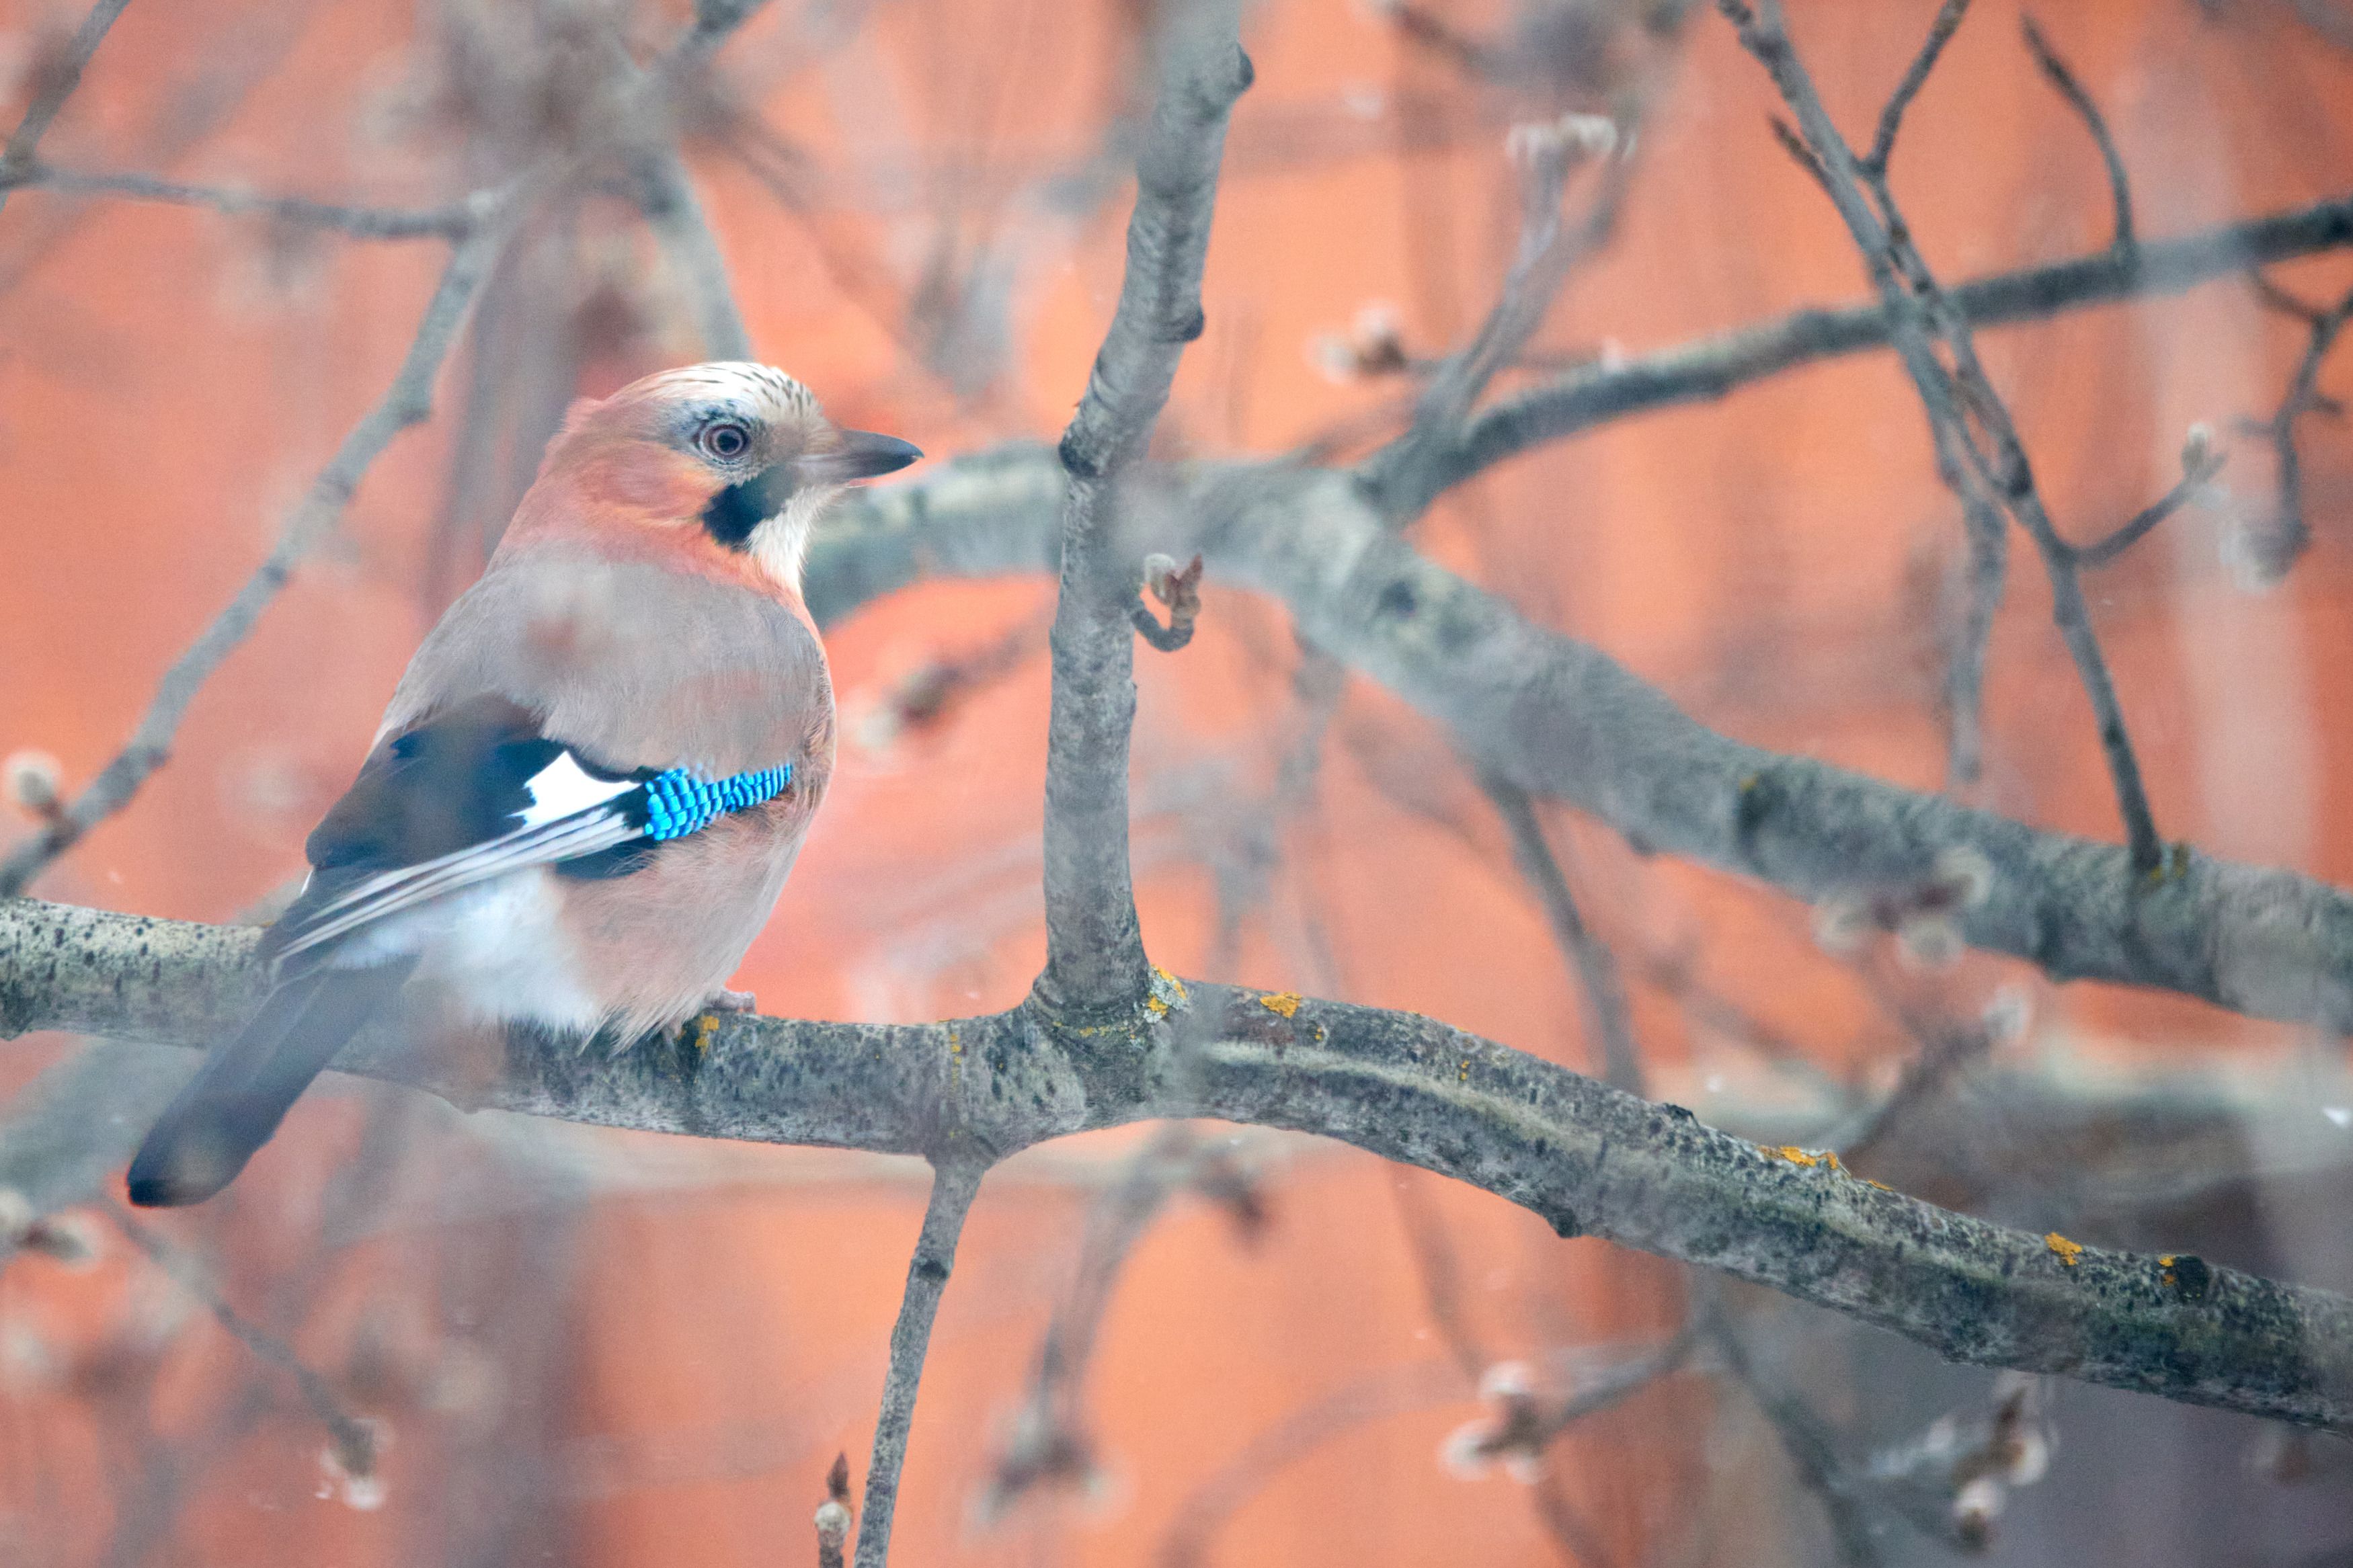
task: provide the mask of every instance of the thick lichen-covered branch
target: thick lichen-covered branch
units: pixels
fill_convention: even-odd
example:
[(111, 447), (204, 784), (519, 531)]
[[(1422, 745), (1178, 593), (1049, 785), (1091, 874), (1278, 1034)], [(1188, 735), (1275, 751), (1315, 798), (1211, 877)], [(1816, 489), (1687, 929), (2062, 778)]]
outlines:
[[(345, 1068), (448, 1093), (460, 1101), (649, 1131), (906, 1152), (955, 1148), (966, 1167), (1053, 1137), (1142, 1120), (1198, 1115), (1319, 1134), (1470, 1183), (1539, 1214), (1564, 1236), (1592, 1235), (1750, 1280), (1909, 1337), (1955, 1360), (2052, 1373), (2353, 1435), (2353, 1301), (2217, 1268), (2189, 1256), (2142, 1257), (2018, 1232), (1938, 1209), (1854, 1177), (1826, 1156), (1754, 1145), (1541, 1060), (1417, 1016), (1195, 984), (1167, 987), (1166, 1012), (1087, 1034), (1045, 1026), (1030, 1005), (981, 1018), (893, 1028), (729, 1016), (693, 1040), (586, 1055), (568, 1042), (514, 1041), (502, 1077), (462, 1089), (404, 1061), (383, 1036), (367, 1036), (346, 1055)], [(0, 906), (0, 1033), (58, 1027), (194, 1047), (239, 1014), (259, 992), (251, 932), (22, 900)]]
[[(1973, 850), (1992, 871), (1986, 896), (1958, 913), (1958, 930), (1973, 946), (2029, 960), (2055, 980), (2092, 979), (2174, 991), (2253, 1016), (2353, 1029), (2353, 893), (2290, 871), (2221, 860), (2179, 847), (2155, 875), (2135, 872), (2123, 846), (2060, 834), (1806, 757), (1761, 748), (1708, 728), (1600, 649), (1529, 622), (1503, 599), (1451, 573), (1396, 537), (1346, 474), (1278, 464), (1188, 469), (1145, 512), (1145, 548), (1205, 551), (1213, 574), (1282, 601), (1304, 638), (1449, 729), (1466, 755), (1525, 790), (1571, 803), (1647, 852), (1672, 854), (1765, 883), (1808, 901), (1916, 886), (1949, 849)], [(980, 575), (1046, 569), (1050, 539), (1039, 519), (1059, 481), (1049, 452), (1019, 447), (944, 466), (924, 482), (866, 498), (818, 542), (811, 559), (810, 602), (828, 619), (926, 574)]]

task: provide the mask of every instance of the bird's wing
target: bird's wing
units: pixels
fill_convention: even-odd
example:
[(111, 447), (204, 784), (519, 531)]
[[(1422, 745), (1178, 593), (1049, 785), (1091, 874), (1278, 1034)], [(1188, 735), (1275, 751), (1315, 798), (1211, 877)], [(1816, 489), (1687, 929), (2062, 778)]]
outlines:
[[(650, 847), (693, 831), (720, 815), (770, 800), (792, 782), (786, 763), (710, 782), (684, 769), (616, 771), (544, 732), (535, 713), (494, 695), (462, 702), (378, 745), (354, 784), (312, 834), (307, 847), (315, 870), (301, 897), (272, 928), (264, 952), (280, 960), (293, 958), (406, 909), (503, 874), (535, 865), (563, 866), (632, 845)], [(606, 874), (611, 868), (592, 863), (588, 874)]]

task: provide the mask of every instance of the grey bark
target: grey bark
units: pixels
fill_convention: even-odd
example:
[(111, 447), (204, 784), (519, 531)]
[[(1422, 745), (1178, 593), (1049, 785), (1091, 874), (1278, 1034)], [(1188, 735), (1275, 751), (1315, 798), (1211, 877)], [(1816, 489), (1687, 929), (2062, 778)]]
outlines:
[[(1832, 1168), (1744, 1142), (1549, 1064), (1421, 1016), (1196, 984), (1162, 1017), (1085, 1033), (1046, 1027), (1029, 1005), (982, 1018), (895, 1027), (728, 1017), (701, 1047), (656, 1040), (608, 1056), (522, 1035), (510, 1040), (504, 1074), (478, 1093), (404, 1060), (383, 1035), (363, 1036), (343, 1060), (343, 1068), (435, 1090), (458, 1100), (606, 1125), (712, 1136), (929, 1153), (971, 1166), (1054, 1137), (1143, 1120), (1201, 1116), (1319, 1134), (1465, 1181), (1537, 1213), (1564, 1236), (1591, 1235), (1748, 1279), (1911, 1338), (1954, 1360), (2042, 1372), (2353, 1435), (2353, 1301), (2178, 1257), (2163, 1259), (2039, 1237), (1937, 1209)], [(0, 905), (0, 1035), (55, 1027), (195, 1047), (237, 1019), (259, 994), (253, 932), (21, 900)]]
[[(1423, 490), (1419, 502), (1500, 462), (1556, 439), (1637, 412), (1720, 398), (1744, 385), (1806, 363), (1889, 346), (1891, 318), (1876, 304), (1806, 310), (1758, 326), (1613, 365), (1585, 367), (1501, 398), (1473, 417), (1459, 442), (1413, 479)], [(1973, 328), (2032, 321), (2116, 300), (2173, 294), (2274, 262), (2353, 246), (2353, 194), (2186, 235), (1974, 279), (1950, 288), (1947, 300)], [(1398, 496), (1389, 505), (1406, 515), (1420, 509), (1412, 496)]]
[(1049, 960), (1036, 985), (1039, 999), (1058, 1015), (1081, 1019), (1134, 1009), (1144, 996), (1149, 975), (1134, 906), (1128, 834), (1127, 773), (1134, 704), (1132, 560), (1113, 552), (1114, 511), (1127, 472), (1143, 455), (1186, 347), (1203, 331), (1201, 288), (1229, 112), (1250, 81), (1250, 65), (1236, 39), (1234, 9), (1221, 3), (1180, 7), (1161, 43), (1165, 75), (1137, 163), (1137, 195), (1128, 230), (1126, 268), (1113, 320), (1058, 456), (1068, 481), (1060, 503), (1060, 595), (1051, 636), (1052, 689), (1045, 803), (1044, 869)]
[[(2123, 846), (2049, 831), (1808, 758), (1759, 748), (1707, 728), (1598, 647), (1529, 623), (1501, 598), (1451, 574), (1396, 536), (1346, 472), (1277, 465), (1202, 466), (1173, 477), (1146, 514), (1137, 549), (1206, 550), (1213, 577), (1264, 591), (1288, 606), (1302, 637), (1451, 730), (1463, 752), (1522, 789), (1564, 800), (1607, 824), (1642, 851), (1677, 855), (1815, 902), (1834, 893), (1917, 885), (1949, 847), (1975, 848), (1995, 873), (1989, 897), (1959, 916), (1960, 931), (1973, 946), (2029, 960), (2054, 980), (2091, 979), (2173, 991), (2252, 1016), (2353, 1030), (2353, 895), (2295, 872), (2221, 860), (2179, 847), (2156, 875), (2134, 873)], [(1058, 474), (1043, 448), (1014, 447), (944, 466), (927, 480), (865, 498), (818, 541), (810, 563), (810, 603), (828, 620), (925, 574), (978, 575), (1044, 569)]]
[(961, 1229), (986, 1170), (983, 1164), (950, 1160), (937, 1165), (891, 1341), (888, 1370), (870, 1460), (862, 1519), (859, 1521), (855, 1559), (856, 1568), (885, 1568), (898, 1489), (920, 1383), (938, 1306), (952, 1271)]

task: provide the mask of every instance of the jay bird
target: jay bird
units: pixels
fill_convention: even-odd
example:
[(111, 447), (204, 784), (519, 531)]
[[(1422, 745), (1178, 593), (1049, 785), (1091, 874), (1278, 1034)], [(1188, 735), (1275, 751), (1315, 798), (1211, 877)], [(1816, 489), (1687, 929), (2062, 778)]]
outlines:
[(748, 1003), (723, 988), (778, 898), (831, 774), (835, 708), (826, 654), (800, 592), (801, 565), (813, 521), (847, 483), (899, 470), (922, 455), (904, 440), (833, 426), (803, 384), (765, 365), (720, 362), (650, 375), (604, 400), (575, 403), (480, 580), (450, 606), (409, 662), (356, 780), (308, 839), (309, 880), (261, 943), (276, 984), (252, 1022), (216, 1047), (145, 1139), (128, 1172), (131, 1201), (146, 1206), (197, 1203), (223, 1188), (272, 1134), (295, 1099), (363, 1024), (387, 1008), (422, 1030), (526, 1025), (554, 1033), (632, 1039), (718, 1006)]

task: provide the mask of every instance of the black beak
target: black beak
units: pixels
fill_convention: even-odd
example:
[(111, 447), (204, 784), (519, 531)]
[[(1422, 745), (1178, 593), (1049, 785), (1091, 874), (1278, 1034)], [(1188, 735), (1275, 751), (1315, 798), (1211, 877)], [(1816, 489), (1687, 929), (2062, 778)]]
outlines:
[(825, 451), (810, 453), (796, 460), (794, 467), (803, 483), (839, 484), (878, 477), (898, 471), (920, 459), (923, 454), (914, 445), (894, 437), (856, 430), (840, 430), (835, 446)]

